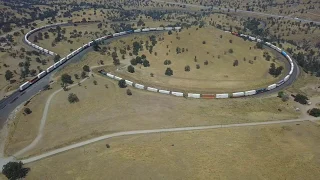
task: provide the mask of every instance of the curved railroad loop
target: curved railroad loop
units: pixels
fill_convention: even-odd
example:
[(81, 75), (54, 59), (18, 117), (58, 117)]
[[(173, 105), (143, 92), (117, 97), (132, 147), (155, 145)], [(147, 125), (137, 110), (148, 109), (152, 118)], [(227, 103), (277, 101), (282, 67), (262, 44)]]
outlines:
[[(226, 33), (230, 33), (233, 35), (250, 40), (250, 41), (262, 43), (267, 46), (275, 50), (280, 53), (288, 60), (290, 67), (290, 71), (283, 79), (276, 83), (262, 88), (236, 92), (229, 93), (211, 94), (202, 94), (194, 93), (190, 92), (185, 94), (182, 92), (177, 92), (168, 90), (160, 89), (153, 87), (147, 87), (141, 84), (135, 83), (129, 80), (125, 80), (126, 85), (135, 87), (135, 88), (149, 91), (154, 92), (158, 92), (162, 94), (170, 94), (174, 96), (182, 97), (195, 98), (212, 99), (216, 98), (217, 99), (234, 98), (251, 96), (261, 94), (275, 89), (285, 84), (290, 78), (294, 80), (296, 78), (292, 76), (295, 69), (295, 65), (293, 61), (289, 55), (285, 51), (278, 47), (268, 42), (264, 42), (260, 39), (247, 35), (234, 32), (225, 31)], [(61, 59), (57, 62), (52, 65), (45, 71), (40, 72), (35, 78), (22, 84), (19, 88), (20, 91), (23, 91), (33, 85), (39, 80), (59, 67), (81, 52), (90, 47), (96, 42), (98, 43), (108, 39), (125, 35), (130, 34), (145, 32), (160, 31), (181, 30), (181, 27), (159, 27), (155, 28), (134, 29), (113, 34), (112, 35), (104, 36), (89, 42), (90, 43), (85, 44)], [(25, 35), (24, 39), (27, 44), (40, 51), (47, 54), (51, 55), (55, 55), (57, 54), (30, 42), (28, 39), (30, 35), (40, 30), (54, 26), (59, 26), (64, 25), (69, 23), (58, 23), (44, 26), (33, 30), (29, 32)], [(99, 72), (103, 75), (112, 79), (119, 81), (123, 79), (110, 73), (100, 70)]]

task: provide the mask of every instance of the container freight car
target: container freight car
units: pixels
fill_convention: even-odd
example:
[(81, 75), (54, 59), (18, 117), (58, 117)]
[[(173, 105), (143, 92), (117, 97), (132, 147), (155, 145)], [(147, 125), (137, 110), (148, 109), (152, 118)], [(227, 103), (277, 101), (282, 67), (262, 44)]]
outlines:
[(255, 95), (256, 94), (256, 90), (252, 90), (248, 91), (245, 91), (245, 96)]
[(19, 88), (20, 91), (22, 91), (29, 87), (31, 84), (28, 80), (27, 82), (23, 83)]
[(45, 76), (46, 75), (46, 71), (41, 71), (43, 72), (40, 72), (37, 76), (39, 79)]

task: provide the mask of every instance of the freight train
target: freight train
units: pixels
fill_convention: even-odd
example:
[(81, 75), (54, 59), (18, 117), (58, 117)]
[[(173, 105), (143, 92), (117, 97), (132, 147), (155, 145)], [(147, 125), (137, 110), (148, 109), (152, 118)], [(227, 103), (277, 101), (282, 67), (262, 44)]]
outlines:
[[(94, 41), (90, 41), (89, 43), (83, 45), (83, 46), (72, 52), (65, 57), (64, 57), (54, 64), (49, 67), (44, 71), (40, 72), (36, 77), (22, 84), (19, 88), (20, 91), (23, 91), (29, 87), (37, 82), (37, 81), (56, 69), (57, 68), (63, 64), (82, 51), (91, 46), (92, 46)], [(122, 36), (128, 34), (143, 32), (155, 31), (172, 30), (179, 30), (182, 28), (180, 27), (157, 27), (159, 28), (154, 28), (134, 29), (117, 33), (110, 35), (104, 36), (95, 40), (95, 42), (100, 42), (104, 40), (119, 36)], [(69, 24), (66, 22), (62, 23), (60, 23), (48, 25), (34, 29), (29, 32), (25, 35), (24, 39), (27, 44), (44, 53), (51, 55), (55, 55), (57, 54), (53, 52), (38, 46), (35, 44), (31, 43), (28, 39), (29, 36), (34, 33), (42, 29), (51, 27), (55, 26), (59, 26)]]

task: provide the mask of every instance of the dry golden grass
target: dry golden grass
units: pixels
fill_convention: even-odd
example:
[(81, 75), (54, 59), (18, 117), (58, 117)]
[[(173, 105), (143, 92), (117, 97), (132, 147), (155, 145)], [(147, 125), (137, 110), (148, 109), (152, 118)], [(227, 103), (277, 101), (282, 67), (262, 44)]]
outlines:
[[(83, 83), (81, 87), (73, 87), (70, 91), (57, 94), (51, 103), (44, 132), (43, 139), (35, 149), (24, 155), (24, 157), (42, 152), (99, 135), (120, 131), (161, 128), (206, 125), (238, 123), (296, 118), (299, 114), (294, 111), (292, 102), (284, 103), (278, 98), (267, 98), (261, 99), (257, 98), (224, 100), (200, 100), (179, 98), (138, 90), (132, 89), (133, 95), (127, 97), (125, 89), (119, 89), (117, 83), (101, 77), (95, 77)], [(67, 100), (68, 93), (75, 93), (79, 98), (81, 102), (74, 104), (70, 104)], [(38, 127), (26, 125), (26, 128), (33, 129)], [(93, 85), (94, 78), (98, 81), (98, 85)], [(106, 83), (109, 88), (104, 88)], [(281, 113), (278, 109), (282, 109)], [(39, 106), (44, 105), (39, 103)], [(22, 129), (21, 134), (24, 134)], [(16, 146), (13, 143), (12, 147)]]
[[(246, 127), (210, 130), (142, 135), (115, 138), (106, 140), (44, 159), (27, 165), (31, 170), (26, 179), (104, 179), (128, 179), (249, 179), (317, 179), (320, 174), (319, 151), (319, 126), (309, 122), (303, 122), (298, 124), (285, 124), (251, 127)], [(111, 146), (108, 150), (106, 144)]]
[[(158, 34), (156, 38), (158, 42), (154, 48), (152, 54), (149, 53), (145, 46), (146, 37), (140, 36), (127, 37), (111, 43), (110, 46), (122, 48), (129, 44), (130, 46), (135, 41), (144, 40), (144, 49), (139, 55), (145, 54), (150, 62), (151, 66), (147, 68), (136, 66), (136, 72), (132, 74), (127, 72), (125, 67), (122, 71), (115, 72), (121, 76), (125, 76), (135, 81), (139, 81), (142, 83), (150, 83), (156, 87), (173, 88), (184, 90), (215, 92), (221, 93), (225, 91), (228, 92), (261, 88), (277, 81), (285, 75), (285, 71), (277, 79), (268, 74), (268, 70), (271, 62), (266, 61), (263, 56), (263, 52), (269, 50), (264, 50), (254, 49), (255, 43), (244, 40), (214, 28), (201, 28), (197, 30), (195, 28), (185, 29), (179, 33), (173, 33), (173, 35), (164, 34), (163, 36)], [(168, 77), (164, 73), (169, 66), (173, 71), (173, 76)], [(176, 52), (176, 47), (184, 48), (185, 52), (178, 54)], [(164, 65), (164, 60), (171, 60), (172, 65)], [(190, 66), (191, 71), (186, 73), (185, 69), (186, 64)], [(233, 67), (234, 60), (239, 60), (239, 66)], [(283, 62), (274, 61), (277, 66), (283, 65)], [(270, 50), (269, 55), (270, 53), (274, 59), (275, 55)], [(196, 64), (200, 64), (200, 69), (196, 69)], [(210, 63), (207, 65), (203, 65), (206, 60)], [(229, 49), (233, 49), (233, 53), (228, 53)], [(164, 37), (163, 42), (157, 39)], [(249, 63), (249, 59), (253, 61), (253, 65)], [(150, 73), (154, 73), (154, 77), (150, 77)], [(196, 55), (197, 62), (193, 61)], [(255, 55), (258, 59), (254, 60)], [(232, 39), (232, 43), (228, 42)]]
[[(38, 130), (42, 116), (44, 108), (45, 103), (47, 100), (48, 96), (59, 88), (59, 85), (53, 85), (51, 90), (45, 91), (35, 96), (26, 107), (22, 105), (21, 111), (16, 114), (16, 117), (14, 121), (9, 123), (9, 136), (8, 134), (5, 150), (5, 154), (9, 154), (11, 155), (18, 150), (23, 148), (30, 144), (34, 138), (35, 138), (38, 133)], [(31, 109), (32, 113), (28, 115), (24, 115), (23, 110), (27, 107)], [(41, 106), (37, 105), (39, 104), (43, 105)]]

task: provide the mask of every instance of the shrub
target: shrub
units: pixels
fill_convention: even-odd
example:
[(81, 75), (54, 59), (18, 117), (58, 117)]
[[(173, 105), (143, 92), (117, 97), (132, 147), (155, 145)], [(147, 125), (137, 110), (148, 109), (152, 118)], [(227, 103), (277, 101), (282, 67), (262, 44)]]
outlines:
[(230, 40), (229, 39), (229, 43), (232, 43), (234, 41)]
[(88, 72), (90, 72), (90, 69), (88, 65), (84, 65), (86, 66), (83, 66), (83, 71)]
[(204, 65), (208, 65), (208, 61), (206, 61), (208, 60), (204, 61)]
[(203, 41), (202, 44), (206, 44), (206, 41)]
[(301, 104), (307, 104), (308, 102), (307, 103), (308, 98), (306, 96), (299, 94), (297, 94), (294, 99), (294, 101), (299, 102)]
[(314, 108), (308, 111), (309, 115), (316, 117), (319, 117), (320, 115), (320, 109), (316, 108)]
[(9, 179), (15, 180), (18, 179), (22, 179), (27, 175), (30, 170), (30, 168), (25, 168), (24, 169), (23, 164), (20, 160), (20, 162), (9, 162), (3, 166), (2, 171), (3, 174)]
[(173, 75), (173, 70), (171, 68), (167, 68), (165, 72), (165, 75), (169, 76)]
[(79, 75), (78, 74), (74, 74), (75, 79), (79, 79)]
[(126, 88), (127, 87), (126, 83), (124, 79), (123, 79), (118, 82), (118, 86), (121, 88)]
[(127, 89), (127, 95), (131, 96), (132, 94), (131, 90), (129, 89)]
[(97, 81), (95, 79), (93, 82), (94, 85), (97, 85)]
[(72, 84), (73, 82), (70, 75), (66, 74), (64, 74), (61, 76), (61, 80), (63, 84)]
[(137, 61), (134, 57), (133, 60), (132, 58), (130, 62), (131, 64), (132, 65), (137, 65)]
[(79, 102), (79, 99), (76, 94), (72, 93), (71, 92), (68, 96), (68, 100), (70, 103), (74, 103)]
[(133, 73), (135, 72), (135, 70), (133, 66), (131, 65), (129, 66), (128, 66), (127, 70), (128, 68), (128, 72)]
[(232, 48), (231, 47), (228, 51), (229, 53), (233, 53), (234, 52)]
[(150, 65), (149, 61), (148, 60), (144, 60), (143, 63), (144, 68), (145, 67), (149, 67)]
[(197, 69), (200, 69), (200, 65), (198, 63), (196, 66)]
[(170, 29), (168, 32), (168, 35), (171, 35), (172, 33), (172, 31)]
[(165, 60), (164, 63), (164, 65), (170, 65), (171, 64), (171, 60)]
[(185, 71), (189, 72), (190, 70), (190, 66), (188, 65), (185, 66)]
[(238, 60), (235, 60), (233, 64), (234, 68), (236, 65), (237, 67), (239, 63)]
[(31, 108), (25, 108), (24, 111), (26, 114), (31, 114), (33, 112), (29, 109)]

